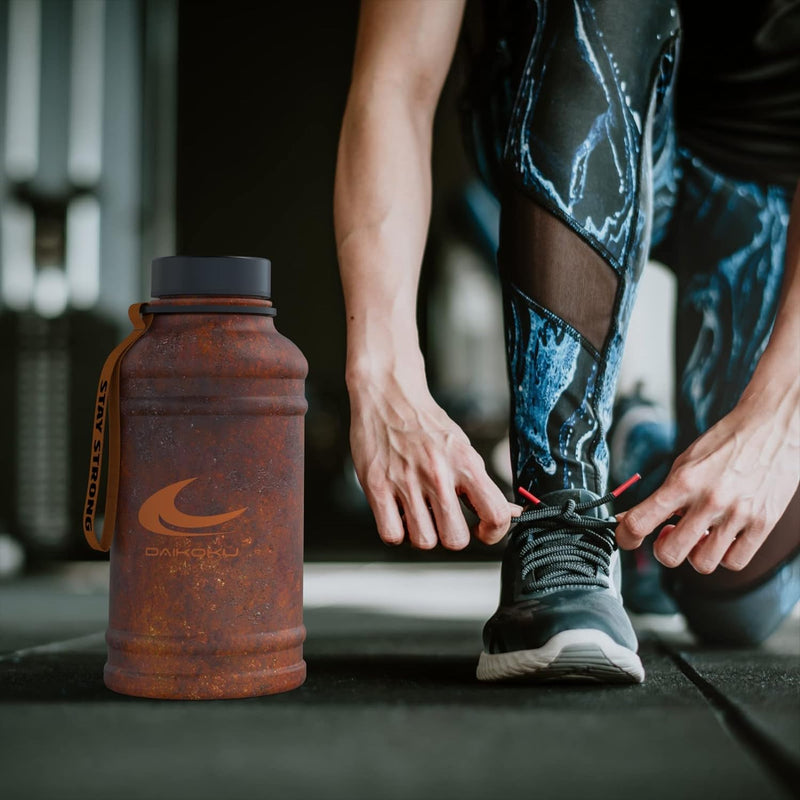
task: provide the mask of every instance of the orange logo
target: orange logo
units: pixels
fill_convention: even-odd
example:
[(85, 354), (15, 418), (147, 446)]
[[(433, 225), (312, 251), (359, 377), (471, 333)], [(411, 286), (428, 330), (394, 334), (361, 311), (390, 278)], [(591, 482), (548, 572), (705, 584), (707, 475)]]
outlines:
[[(152, 532), (172, 536), (208, 536), (217, 535), (221, 532), (215, 530), (199, 532), (196, 529), (217, 526), (236, 518), (246, 511), (247, 507), (215, 515), (203, 516), (189, 515), (178, 510), (175, 505), (176, 496), (185, 487), (198, 478), (194, 477), (168, 485), (150, 496), (140, 507), (138, 518), (140, 525)], [(189, 531), (182, 531), (166, 528), (163, 523), (176, 527), (191, 529)]]

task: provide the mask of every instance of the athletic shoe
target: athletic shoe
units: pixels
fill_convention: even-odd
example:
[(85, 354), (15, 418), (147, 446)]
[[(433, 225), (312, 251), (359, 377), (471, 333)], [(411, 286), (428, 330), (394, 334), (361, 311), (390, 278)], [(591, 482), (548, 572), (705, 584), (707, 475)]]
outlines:
[(643, 682), (644, 672), (637, 653), (638, 641), (623, 606), (620, 591), (619, 557), (613, 530), (616, 524), (605, 508), (625, 487), (601, 497), (581, 488), (550, 492), (519, 517), (503, 558), (499, 609), (486, 624), (483, 632), (484, 650), (478, 663), (477, 678), (486, 681), (514, 679), (634, 683)]
[(659, 531), (655, 531), (645, 539), (637, 549), (629, 551), (620, 551), (620, 559), (624, 604), (635, 630), (641, 635), (645, 633), (662, 634), (673, 634), (685, 632), (687, 628), (685, 619), (665, 584), (664, 578), (668, 570), (657, 561), (653, 553), (653, 546)]
[[(631, 394), (619, 396), (614, 404), (612, 425), (608, 435), (612, 481), (621, 480), (624, 476), (636, 471), (646, 476), (617, 507), (618, 511), (626, 510), (642, 501), (660, 486), (667, 474), (673, 459), (674, 441), (674, 426), (665, 409), (646, 398), (639, 382)], [(622, 583), (626, 607), (637, 625), (657, 631), (676, 631), (682, 629), (683, 623), (677, 606), (662, 585), (663, 568), (653, 556), (653, 544), (658, 535), (656, 530), (635, 550), (621, 552)]]
[(636, 472), (645, 476), (641, 483), (634, 487), (626, 497), (626, 503), (636, 503), (650, 493), (650, 485), (656, 479), (658, 485), (666, 474), (655, 476), (655, 472), (666, 463), (667, 470), (674, 454), (675, 442), (675, 425), (666, 409), (645, 396), (643, 385), (640, 381), (629, 394), (619, 395), (615, 400), (612, 412), (612, 423), (607, 436), (610, 459), (610, 481), (621, 482), (626, 476)]

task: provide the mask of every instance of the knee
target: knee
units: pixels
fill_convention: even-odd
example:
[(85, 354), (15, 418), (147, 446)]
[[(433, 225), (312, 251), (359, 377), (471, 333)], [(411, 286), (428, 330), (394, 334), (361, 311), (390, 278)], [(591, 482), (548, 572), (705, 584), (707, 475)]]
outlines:
[[(627, 240), (635, 227), (640, 176), (639, 167), (662, 56), (678, 35), (678, 20), (673, 0), (642, 3), (637, 0), (610, 0), (592, 3), (567, 3), (539, 1), (539, 20), (516, 96), (504, 153), (505, 169), (515, 182), (559, 216), (566, 217), (616, 263), (627, 250)], [(634, 24), (637, 36), (629, 34)]]
[(659, 72), (660, 59), (679, 35), (680, 27), (675, 0), (607, 0), (584, 3), (565, 3), (558, 0), (537, 0), (537, 17), (516, 99), (517, 121), (523, 125), (554, 126), (562, 119), (568, 119), (570, 128), (575, 127), (575, 115), (609, 125), (608, 112), (637, 117), (641, 128)]
[(749, 615), (740, 609), (719, 608), (719, 605), (697, 600), (688, 602), (676, 601), (683, 614), (692, 633), (704, 644), (721, 647), (740, 648), (752, 648), (761, 645), (777, 627), (780, 621), (772, 613), (753, 615)]
[(748, 590), (718, 595), (701, 593), (677, 582), (670, 587), (670, 591), (693, 633), (704, 643), (718, 646), (737, 647), (756, 647), (766, 640), (789, 614), (800, 599), (800, 555), (785, 564), (766, 581)]

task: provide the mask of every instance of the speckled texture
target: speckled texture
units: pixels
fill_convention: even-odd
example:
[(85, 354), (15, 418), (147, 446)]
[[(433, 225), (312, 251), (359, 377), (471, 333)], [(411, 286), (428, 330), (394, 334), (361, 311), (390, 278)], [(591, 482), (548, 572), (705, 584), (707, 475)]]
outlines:
[[(111, 552), (111, 589), (105, 677), (107, 687), (123, 693), (158, 698), (223, 698), (266, 694), (295, 688), (304, 681), (302, 605), (303, 449), (304, 380), (308, 366), (297, 348), (277, 332), (270, 317), (239, 314), (171, 314), (155, 315), (149, 332), (127, 352), (121, 366), (121, 473), (117, 530)], [(142, 524), (141, 505), (164, 487), (191, 479), (173, 498), (161, 502), (160, 525), (149, 525), (176, 533), (152, 532)], [(169, 523), (175, 507), (184, 514), (203, 517), (244, 510), (223, 524), (210, 525), (184, 519), (180, 528)], [(259, 304), (263, 301), (203, 297), (200, 303)], [(192, 304), (192, 299), (169, 300), (169, 304)]]

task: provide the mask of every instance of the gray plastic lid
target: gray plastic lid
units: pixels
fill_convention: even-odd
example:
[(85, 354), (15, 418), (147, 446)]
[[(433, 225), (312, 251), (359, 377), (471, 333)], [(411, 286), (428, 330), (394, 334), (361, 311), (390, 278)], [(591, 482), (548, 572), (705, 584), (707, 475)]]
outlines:
[(151, 267), (151, 296), (158, 298), (176, 296), (233, 296), (271, 299), (271, 262), (266, 258), (235, 256), (205, 257), (185, 256), (170, 256), (153, 259)]

